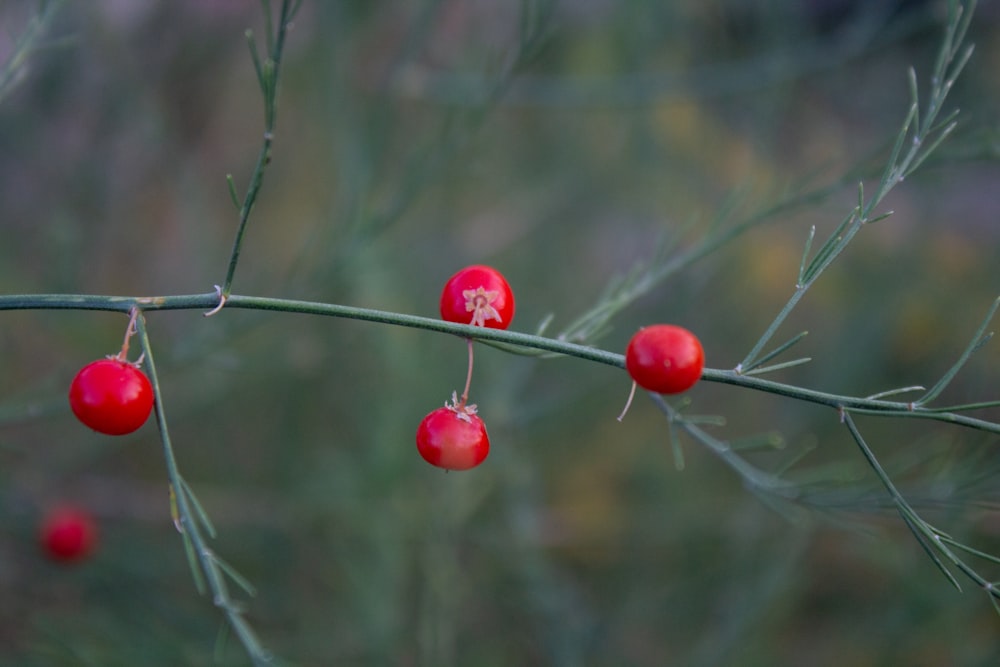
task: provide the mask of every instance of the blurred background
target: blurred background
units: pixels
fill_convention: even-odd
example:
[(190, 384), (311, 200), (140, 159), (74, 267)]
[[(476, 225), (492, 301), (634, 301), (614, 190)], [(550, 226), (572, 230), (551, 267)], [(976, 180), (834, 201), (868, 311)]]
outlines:
[[(417, 423), (465, 381), (465, 345), (451, 336), (347, 320), (227, 309), (207, 320), (197, 311), (150, 313), (147, 318), (179, 466), (219, 528), (213, 548), (258, 587), (246, 614), (267, 647), (294, 665), (988, 665), (1000, 654), (1000, 623), (986, 596), (971, 584), (956, 592), (914, 541), (833, 411), (773, 396), (704, 382), (676, 402), (693, 413), (725, 416), (719, 439), (779, 433), (785, 449), (747, 453), (767, 470), (812, 447), (792, 472), (825, 482), (804, 506), (769, 507), (698, 443), (681, 438), (687, 466), (676, 469), (664, 416), (641, 394), (622, 424), (615, 420), (631, 385), (623, 371), (573, 359), (533, 359), (479, 346), (472, 389), (494, 445), (488, 462), (471, 472), (445, 474), (420, 460), (412, 441)], [(859, 177), (870, 187), (910, 103), (906, 69), (915, 67), (923, 94), (940, 42), (946, 2), (738, 0), (528, 2), (305, 2), (287, 38), (273, 154), (236, 275), (234, 293), (324, 301), (433, 316), (446, 277), (467, 263), (490, 263), (505, 272), (518, 298), (514, 330), (532, 333), (549, 314), (553, 336), (598, 302), (608, 285), (640, 266), (671, 259), (753, 218), (741, 234), (669, 275), (616, 315), (594, 345), (618, 352), (643, 324), (670, 321), (697, 332), (711, 368), (735, 367), (791, 295), (810, 226), (823, 239), (856, 204)], [(240, 1), (104, 2), (57, 4), (43, 35), (0, 99), (0, 292), (161, 295), (208, 292), (223, 280), (238, 217), (227, 192), (226, 173), (244, 190), (261, 142), (263, 107), (243, 31), (265, 34), (261, 6)], [(119, 348), (126, 319), (106, 312), (0, 312), (0, 665), (242, 665), (248, 662), (208, 597), (198, 596), (170, 513), (161, 446), (152, 422), (131, 437), (100, 437), (74, 421), (64, 395), (78, 368)], [(854, 396), (936, 381), (959, 356), (999, 291), (1000, 2), (981, 1), (969, 33), (977, 49), (949, 99), (962, 113), (954, 136), (880, 207), (894, 216), (866, 229), (803, 301), (773, 343), (810, 331), (790, 354), (814, 359), (772, 379)], [(869, 443), (915, 507), (937, 526), (987, 552), (1000, 553), (998, 437), (934, 423), (858, 417)], [(88, 561), (68, 567), (46, 561), (35, 538), (42, 512), (61, 501), (88, 508), (99, 519), (100, 547)], [(996, 398), (1000, 345), (982, 348), (940, 399), (943, 405)], [(0, 63), (46, 3), (0, 4)], [(540, 38), (523, 49), (524, 8)]]

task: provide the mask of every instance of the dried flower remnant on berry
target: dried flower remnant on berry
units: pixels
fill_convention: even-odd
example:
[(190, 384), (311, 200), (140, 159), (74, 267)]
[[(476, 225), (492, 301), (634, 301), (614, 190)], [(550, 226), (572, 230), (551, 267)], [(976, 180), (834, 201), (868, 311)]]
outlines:
[(446, 282), (440, 297), (440, 312), (443, 320), (451, 322), (485, 328), (506, 329), (510, 326), (515, 310), (515, 303), (513, 294), (509, 284), (503, 275), (497, 270), (485, 265), (472, 265), (459, 270)]
[(473, 290), (464, 290), (463, 295), (466, 299), (466, 310), (472, 313), (470, 325), (485, 327), (487, 320), (494, 320), (502, 324), (503, 320), (496, 308), (492, 304), (499, 298), (499, 290), (493, 290), (488, 291), (481, 286)]

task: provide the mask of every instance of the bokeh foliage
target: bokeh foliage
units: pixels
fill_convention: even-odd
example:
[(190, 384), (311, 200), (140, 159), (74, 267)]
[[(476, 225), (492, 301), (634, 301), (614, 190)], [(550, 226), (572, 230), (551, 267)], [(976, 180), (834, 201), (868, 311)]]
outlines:
[[(615, 420), (630, 384), (621, 371), (577, 361), (526, 359), (480, 346), (472, 392), (495, 445), (489, 461), (474, 472), (444, 474), (423, 464), (412, 447), (416, 423), (464, 380), (464, 343), (450, 337), (365, 323), (225, 310), (207, 321), (197, 312), (151, 313), (148, 321), (179, 463), (219, 527), (216, 549), (259, 588), (247, 614), (268, 647), (295, 664), (618, 665), (982, 665), (1000, 650), (997, 618), (979, 594), (957, 594), (918, 548), (830, 411), (706, 382), (689, 393), (693, 411), (725, 415), (724, 437), (780, 432), (789, 447), (816, 446), (799, 466), (835, 478), (819, 509), (787, 517), (758, 502), (719, 461), (687, 442), (685, 471), (674, 469), (664, 418), (641, 399), (621, 425)], [(549, 313), (557, 329), (588, 309), (611, 280), (654, 258), (659, 244), (692, 245), (724, 216), (737, 220), (793, 193), (859, 173), (895, 134), (908, 104), (906, 68), (929, 71), (940, 35), (943, 3), (767, 2), (567, 2), (554, 5), (537, 51), (518, 54), (517, 2), (306, 2), (289, 36), (273, 154), (233, 292), (336, 302), (434, 316), (439, 286), (457, 267), (479, 261), (503, 268), (519, 298), (515, 329), (532, 332)], [(263, 26), (256, 3), (63, 3), (0, 108), (0, 291), (149, 295), (204, 292), (222, 279), (236, 221), (224, 175), (244, 184), (259, 148), (262, 106), (242, 31)], [(216, 651), (221, 621), (208, 600), (197, 596), (171, 516), (155, 429), (111, 441), (81, 429), (65, 405), (64, 390), (78, 366), (117, 349), (125, 322), (118, 314), (4, 312), (0, 341), (0, 662), (21, 665), (244, 664), (231, 637)], [(962, 124), (936, 158), (889, 197), (895, 215), (866, 231), (809, 294), (786, 328), (811, 332), (799, 347), (814, 360), (784, 376), (805, 386), (866, 396), (892, 386), (933, 382), (953, 361), (1000, 289), (997, 211), (998, 6), (984, 1), (971, 27), (977, 51), (953, 94)], [(674, 321), (699, 332), (712, 368), (737, 364), (790, 294), (809, 227), (830, 231), (856, 201), (853, 182), (819, 200), (770, 218), (672, 277), (617, 316), (598, 346), (619, 351), (638, 325)], [(941, 425), (863, 419), (866, 436), (915, 505), (982, 549), (997, 552), (997, 438)], [(102, 551), (85, 566), (67, 571), (40, 560), (33, 534), (41, 509), (58, 500), (80, 501), (101, 518)], [(951, 402), (996, 398), (999, 351), (995, 342), (981, 350), (948, 390)], [(14, 39), (40, 6), (18, 2), (0, 9), (5, 41)], [(15, 45), (0, 40), (1, 60)]]

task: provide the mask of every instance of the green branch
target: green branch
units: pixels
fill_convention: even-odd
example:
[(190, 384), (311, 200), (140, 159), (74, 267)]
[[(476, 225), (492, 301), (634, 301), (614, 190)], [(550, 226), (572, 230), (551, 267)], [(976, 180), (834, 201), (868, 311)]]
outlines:
[(933, 526), (921, 517), (898, 490), (874, 454), (849, 414), (844, 413), (841, 419), (869, 464), (890, 496), (893, 504), (917, 541), (941, 572), (957, 589), (962, 590), (959, 582), (944, 561), (949, 562), (988, 594), (996, 607), (1000, 594), (996, 586), (956, 554), (950, 547), (954, 547), (995, 564), (1000, 563), (1000, 558), (965, 545)]
[(65, 0), (53, 0), (40, 3), (38, 13), (32, 18), (22, 34), (16, 40), (13, 51), (8, 58), (0, 67), (0, 102), (15, 87), (24, 71), (29, 58), (37, 49), (41, 38), (48, 29), (57, 11)]
[(254, 632), (243, 616), (241, 605), (231, 597), (226, 580), (227, 576), (252, 594), (253, 588), (209, 547), (202, 533), (203, 527), (210, 535), (214, 535), (214, 530), (205, 511), (180, 473), (169, 434), (158, 376), (144, 319), (141, 314), (136, 320), (136, 329), (143, 354), (144, 362), (154, 389), (154, 408), (164, 455), (166, 471), (170, 489), (171, 510), (176, 528), (182, 536), (191, 567), (196, 586), (202, 593), (206, 584), (212, 595), (213, 602), (223, 613), (230, 626), (242, 644), (255, 667), (272, 664), (272, 657), (261, 645)]
[(874, 194), (866, 200), (863, 183), (859, 183), (857, 204), (844, 218), (810, 260), (809, 256), (815, 236), (815, 228), (810, 233), (802, 256), (797, 284), (792, 295), (736, 369), (739, 373), (758, 364), (757, 357), (820, 275), (832, 265), (862, 228), (889, 217), (892, 211), (876, 216), (876, 211), (891, 191), (928, 158), (954, 130), (957, 111), (939, 121), (938, 117), (954, 83), (971, 56), (972, 46), (962, 46), (975, 5), (974, 0), (966, 6), (954, 1), (949, 4), (949, 16), (936, 64), (932, 73), (930, 91), (921, 117), (916, 73), (911, 69), (908, 75), (911, 101), (886, 161)]
[(239, 224), (235, 237), (226, 276), (216, 296), (216, 305), (228, 298), (241, 252), (245, 231), (262, 185), (264, 173), (271, 159), (271, 150), (276, 117), (279, 74), (286, 34), (296, 11), (301, 3), (283, 0), (275, 34), (272, 25), (269, 1), (264, 0), (263, 5), (267, 22), (266, 39), (268, 50), (267, 57), (261, 61), (253, 34), (248, 30), (246, 34), (252, 59), (264, 100), (264, 114), (265, 118), (263, 140), (254, 169), (245, 195), (241, 202), (236, 193), (236, 189), (231, 176), (227, 177), (230, 194), (239, 211)]
[[(624, 369), (624, 355), (559, 339), (512, 331), (491, 329), (447, 322), (434, 318), (328, 303), (237, 295), (230, 295), (225, 307), (335, 317), (408, 327), (512, 346), (508, 351), (524, 353), (538, 351), (573, 357)], [(954, 411), (944, 411), (909, 402), (893, 401), (828, 393), (742, 374), (732, 370), (704, 369), (702, 380), (732, 385), (838, 409), (871, 415), (926, 419), (959, 425), (993, 433), (1000, 433), (1000, 424), (967, 416)], [(214, 293), (152, 297), (47, 294), (0, 296), (0, 311), (36, 309), (57, 310), (94, 310), (127, 312), (134, 306), (146, 312), (165, 310), (210, 309), (218, 304), (218, 294)]]

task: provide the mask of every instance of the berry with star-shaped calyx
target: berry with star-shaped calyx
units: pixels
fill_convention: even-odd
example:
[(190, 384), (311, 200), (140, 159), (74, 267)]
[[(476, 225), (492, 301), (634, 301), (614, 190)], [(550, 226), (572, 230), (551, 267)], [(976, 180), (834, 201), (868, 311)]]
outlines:
[(446, 282), (440, 300), (440, 311), (442, 319), (446, 321), (498, 329), (508, 329), (514, 316), (515, 304), (514, 297), (509, 284), (502, 274), (492, 267), (481, 265), (472, 265), (457, 272)]
[(476, 467), (485, 460), (489, 452), (489, 440), (484, 422), (478, 415), (475, 405), (465, 405), (453, 394), (452, 401), (426, 415), (420, 423), (416, 433), (416, 442), (419, 453), (428, 463), (446, 470), (466, 470)]

